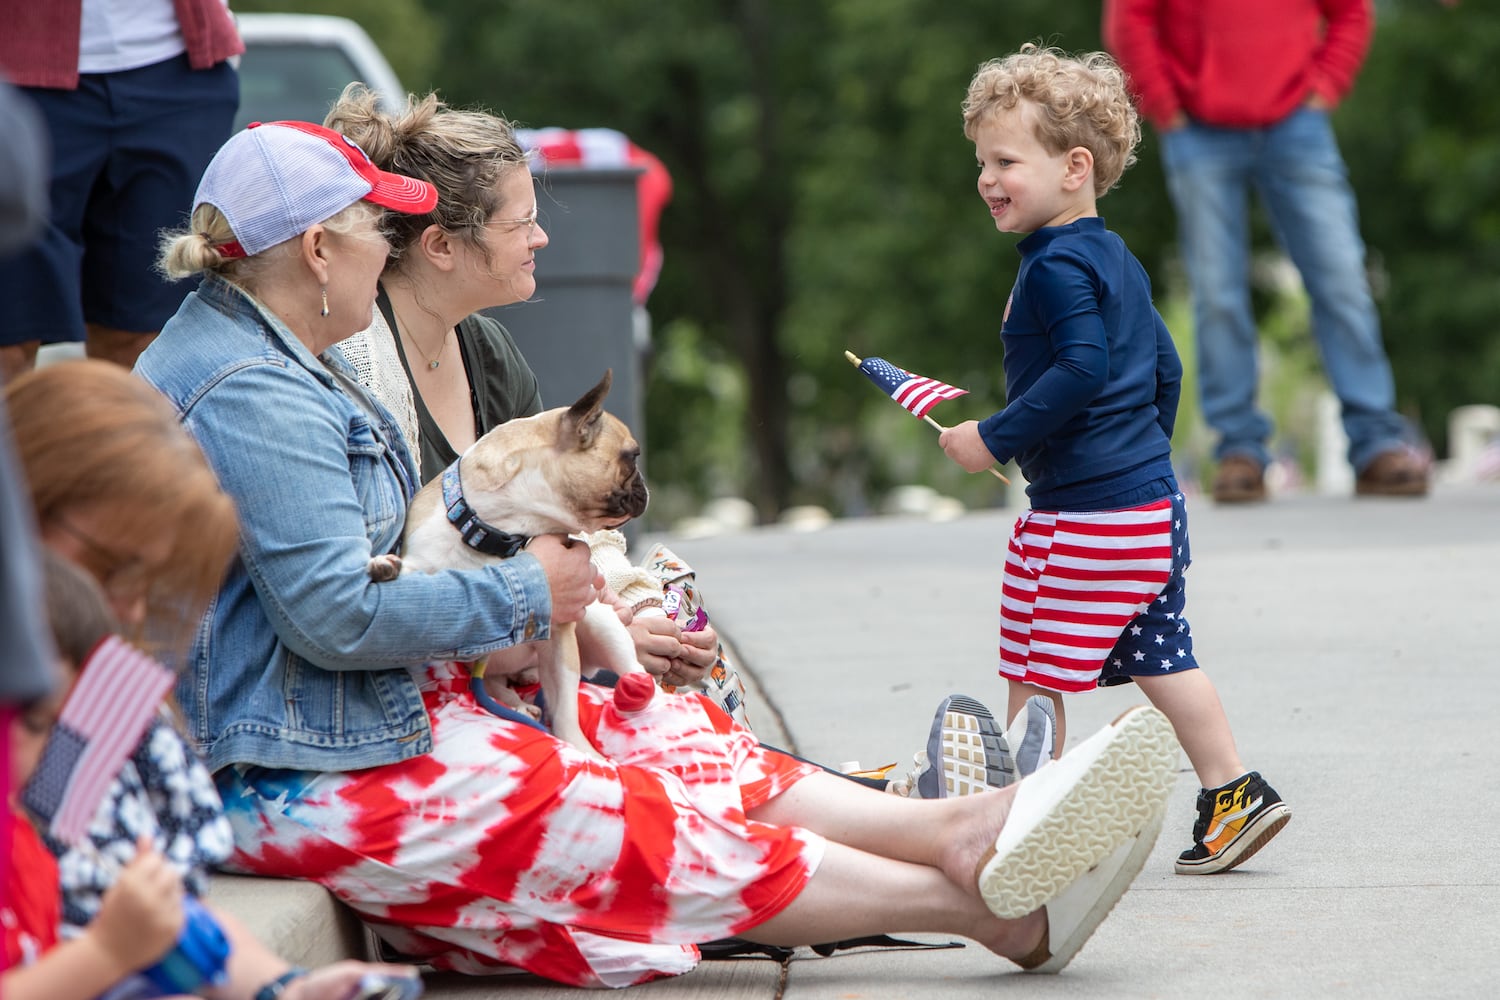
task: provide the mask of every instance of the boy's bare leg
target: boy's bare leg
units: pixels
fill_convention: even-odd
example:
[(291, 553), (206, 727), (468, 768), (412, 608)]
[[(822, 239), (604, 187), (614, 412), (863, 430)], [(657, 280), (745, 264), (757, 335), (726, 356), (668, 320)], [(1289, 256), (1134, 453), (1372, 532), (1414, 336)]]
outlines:
[(1040, 695), (1052, 700), (1055, 714), (1055, 728), (1052, 755), (1054, 760), (1062, 755), (1066, 734), (1066, 726), (1063, 699), (1061, 693), (1018, 681), (1008, 680), (1008, 700), (1005, 727), (1009, 725), (1024, 708), (1029, 697)]
[(1138, 676), (1133, 679), (1152, 704), (1168, 717), (1202, 787), (1212, 789), (1224, 785), (1247, 772), (1239, 757), (1227, 718), (1215, 688), (1201, 668), (1157, 676)]

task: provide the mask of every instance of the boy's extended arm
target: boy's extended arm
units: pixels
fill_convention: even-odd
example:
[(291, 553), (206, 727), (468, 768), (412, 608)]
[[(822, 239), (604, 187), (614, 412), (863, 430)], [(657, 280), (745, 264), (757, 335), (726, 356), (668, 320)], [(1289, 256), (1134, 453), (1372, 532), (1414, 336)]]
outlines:
[(1044, 317), (1052, 360), (1038, 378), (997, 413), (978, 423), (980, 436), (997, 461), (1003, 463), (1043, 441), (1084, 410), (1106, 385), (1109, 369), (1108, 338), (1098, 306), (1098, 293), (1091, 271), (1062, 257), (1039, 260), (1030, 267), (1027, 291), (1037, 315)]
[(1155, 318), (1157, 345), (1157, 391), (1155, 403), (1158, 413), (1158, 422), (1168, 439), (1172, 439), (1180, 397), (1183, 367), (1170, 333), (1159, 314)]

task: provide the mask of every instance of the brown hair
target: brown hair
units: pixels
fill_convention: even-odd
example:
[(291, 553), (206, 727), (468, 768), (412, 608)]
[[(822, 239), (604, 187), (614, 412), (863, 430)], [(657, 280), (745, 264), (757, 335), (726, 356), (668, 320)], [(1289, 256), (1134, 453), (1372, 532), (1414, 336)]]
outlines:
[(1026, 43), (1014, 54), (982, 64), (972, 79), (962, 106), (965, 137), (974, 141), (981, 119), (1014, 108), (1023, 100), (1036, 107), (1036, 139), (1054, 156), (1076, 147), (1088, 148), (1094, 159), (1094, 186), (1096, 198), (1103, 195), (1117, 184), (1126, 169), (1135, 162), (1135, 149), (1142, 137), (1139, 117), (1127, 89), (1125, 74), (1111, 56), (1101, 51), (1071, 56), (1055, 48)]
[(49, 549), (43, 549), (43, 564), (47, 611), (53, 639), (58, 651), (76, 672), (99, 641), (120, 630), (105, 596), (94, 578), (81, 568)]
[(91, 359), (60, 362), (19, 376), (5, 390), (20, 467), (31, 497), (38, 525), (44, 529), (71, 510), (88, 506), (105, 511), (112, 536), (127, 538), (160, 533), (166, 526), (175, 530), (171, 556), (148, 583), (146, 635), (157, 649), (180, 650), (187, 645), (200, 616), (222, 582), (226, 567), (237, 546), (237, 519), (232, 501), (222, 490), (208, 462), (165, 399), (149, 385), (115, 364)]
[(526, 152), (519, 143), (512, 123), (487, 111), (451, 108), (432, 92), (421, 98), (409, 94), (405, 107), (392, 115), (380, 110), (378, 97), (361, 83), (347, 85), (323, 123), (350, 138), (382, 169), (430, 182), (440, 194), (435, 209), (423, 215), (386, 214), (385, 227), (392, 246), (389, 266), (398, 266), (401, 255), (432, 224), (485, 253), (480, 233), (499, 207), (494, 188), (511, 170), (528, 169)]

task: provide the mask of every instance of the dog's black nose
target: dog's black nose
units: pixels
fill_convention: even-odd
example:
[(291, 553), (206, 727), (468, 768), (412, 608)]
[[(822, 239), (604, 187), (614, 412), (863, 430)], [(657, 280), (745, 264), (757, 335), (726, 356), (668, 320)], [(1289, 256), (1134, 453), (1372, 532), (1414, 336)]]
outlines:
[(621, 516), (638, 517), (647, 509), (649, 493), (643, 477), (638, 471), (612, 495), (610, 505), (612, 512)]

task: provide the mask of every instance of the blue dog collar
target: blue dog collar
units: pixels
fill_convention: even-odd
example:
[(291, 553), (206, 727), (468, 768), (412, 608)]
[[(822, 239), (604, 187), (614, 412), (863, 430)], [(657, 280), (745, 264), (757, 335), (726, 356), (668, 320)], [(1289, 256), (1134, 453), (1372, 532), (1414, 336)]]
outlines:
[(443, 501), (446, 508), (448, 520), (458, 529), (466, 545), (482, 553), (508, 559), (521, 551), (531, 539), (526, 536), (502, 531), (484, 522), (469, 505), (463, 495), (459, 469), (461, 457), (447, 467), (442, 474)]

